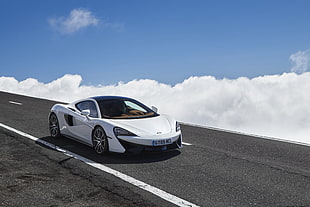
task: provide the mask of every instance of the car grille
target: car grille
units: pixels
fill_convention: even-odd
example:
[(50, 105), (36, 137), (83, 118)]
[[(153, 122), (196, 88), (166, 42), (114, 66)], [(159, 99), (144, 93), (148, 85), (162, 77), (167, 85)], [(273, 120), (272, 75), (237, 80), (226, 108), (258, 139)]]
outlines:
[(118, 139), (121, 144), (126, 150), (126, 152), (131, 153), (139, 153), (143, 151), (148, 152), (159, 152), (164, 151), (177, 149), (181, 147), (181, 136), (179, 139), (171, 144), (167, 145), (157, 146), (148, 146), (131, 143), (120, 139)]

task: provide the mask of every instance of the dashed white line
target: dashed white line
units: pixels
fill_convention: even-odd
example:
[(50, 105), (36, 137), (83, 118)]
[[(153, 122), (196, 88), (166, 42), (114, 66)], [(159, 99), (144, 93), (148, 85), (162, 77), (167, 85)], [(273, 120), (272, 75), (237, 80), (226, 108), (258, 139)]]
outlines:
[(9, 103), (17, 105), (23, 105), (23, 103), (13, 101), (9, 101)]
[(138, 180), (132, 177), (115, 170), (104, 165), (88, 159), (79, 155), (69, 151), (61, 148), (55, 145), (45, 141), (26, 133), (1, 123), (0, 122), (0, 127), (4, 128), (22, 136), (23, 136), (37, 142), (49, 147), (65, 154), (81, 161), (89, 165), (101, 170), (105, 172), (113, 175), (131, 184), (151, 193), (169, 202), (181, 207), (196, 207), (199, 205), (194, 204), (176, 196), (164, 191), (160, 189)]

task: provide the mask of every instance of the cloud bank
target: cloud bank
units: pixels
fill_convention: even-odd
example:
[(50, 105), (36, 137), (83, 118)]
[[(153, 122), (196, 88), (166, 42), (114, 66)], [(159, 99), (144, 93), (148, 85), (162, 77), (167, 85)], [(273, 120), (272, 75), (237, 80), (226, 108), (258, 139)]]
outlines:
[(250, 79), (242, 77), (237, 79), (217, 79), (211, 76), (191, 77), (178, 84), (173, 86), (148, 79), (134, 80), (127, 83), (120, 82), (116, 85), (103, 85), (93, 86), (81, 85), (82, 77), (79, 75), (65, 75), (58, 79), (46, 84), (32, 78), (21, 81), (17, 81), (14, 77), (0, 77), (0, 90), (3, 91), (68, 102), (81, 98), (99, 95), (116, 95), (127, 96), (138, 99), (150, 106), (153, 105), (159, 108), (159, 112), (169, 114), (184, 122), (266, 136), (282, 138), (301, 142), (310, 143), (310, 98), (309, 94), (310, 88), (310, 71), (302, 74), (290, 73), (285, 73), (281, 75), (277, 75), (263, 76)]
[(290, 57), (291, 63), (292, 61), (293, 67), (291, 69), (292, 72), (299, 73), (299, 74), (310, 70), (310, 49), (303, 51), (298, 51), (298, 52), (291, 55)]
[(74, 33), (84, 28), (91, 26), (97, 26), (99, 22), (99, 19), (94, 16), (89, 10), (85, 9), (73, 9), (70, 13), (68, 17), (66, 17), (50, 18), (48, 21), (51, 27), (57, 31), (64, 34), (69, 34)]

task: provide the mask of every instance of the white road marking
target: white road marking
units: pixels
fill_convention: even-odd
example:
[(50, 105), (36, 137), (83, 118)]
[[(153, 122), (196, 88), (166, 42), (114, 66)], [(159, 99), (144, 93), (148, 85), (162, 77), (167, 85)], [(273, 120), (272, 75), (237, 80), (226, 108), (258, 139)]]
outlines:
[(23, 103), (13, 101), (9, 101), (9, 103), (17, 105), (23, 105)]
[(208, 129), (225, 132), (236, 134), (249, 136), (264, 139), (276, 141), (293, 144), (305, 146), (310, 146), (310, 143), (301, 142), (297, 141), (289, 140), (281, 138), (272, 137), (260, 135), (253, 134), (244, 132), (240, 132), (226, 129), (224, 129), (213, 127), (206, 126), (197, 124), (192, 124), (183, 122), (179, 122), (182, 124), (194, 127)]
[(151, 193), (169, 202), (181, 207), (196, 207), (199, 205), (194, 204), (176, 196), (164, 191), (160, 189), (138, 180), (132, 177), (115, 170), (104, 165), (88, 159), (79, 155), (69, 151), (61, 148), (55, 145), (45, 141), (26, 133), (13, 128), (4, 124), (0, 123), (0, 127), (4, 128), (22, 136), (23, 136), (37, 142), (49, 147), (65, 154), (68, 156), (72, 157), (81, 161), (91, 166), (113, 175), (131, 184)]
[(191, 146), (192, 144), (191, 143), (183, 142), (181, 143), (184, 145)]

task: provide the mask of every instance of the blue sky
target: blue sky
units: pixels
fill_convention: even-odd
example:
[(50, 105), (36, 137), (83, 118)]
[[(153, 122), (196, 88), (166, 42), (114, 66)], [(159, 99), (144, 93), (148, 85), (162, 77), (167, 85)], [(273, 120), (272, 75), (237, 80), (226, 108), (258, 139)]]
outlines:
[[(20, 81), (30, 77), (46, 83), (61, 77), (65, 74), (80, 74), (83, 78), (83, 84), (90, 85), (101, 85), (115, 84), (121, 81), (126, 82), (136, 79), (150, 79), (169, 84), (176, 84), (191, 76), (204, 76), (209, 75), (220, 79), (225, 77), (232, 79), (243, 76), (251, 78), (264, 75), (279, 74), (290, 72), (291, 66), (289, 58), (293, 53), (310, 49), (310, 1), (295, 0), (239, 1), (161, 0), (140, 1), (136, 0), (86, 1), (29, 0), (25, 1), (5, 0), (0, 0), (0, 76), (11, 76)], [(69, 31), (64, 29), (63, 23), (70, 18), (72, 11), (86, 12), (92, 21)]]

